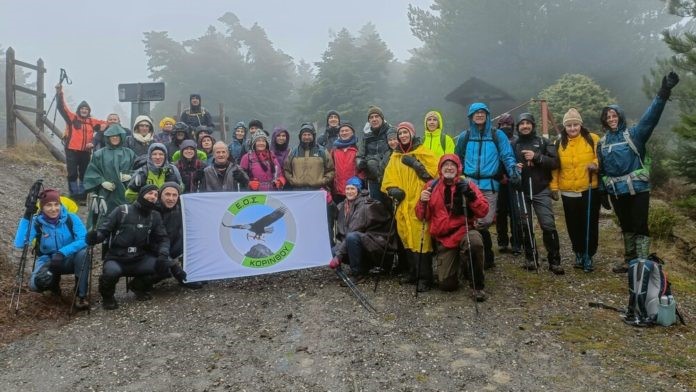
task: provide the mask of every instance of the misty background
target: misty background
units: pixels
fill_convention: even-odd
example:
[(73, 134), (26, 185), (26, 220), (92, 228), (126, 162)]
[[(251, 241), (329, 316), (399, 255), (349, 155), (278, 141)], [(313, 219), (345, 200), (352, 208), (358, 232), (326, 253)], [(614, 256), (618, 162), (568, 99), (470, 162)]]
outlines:
[[(389, 124), (411, 120), (422, 135), (424, 114), (433, 108), (443, 112), (445, 131), (454, 136), (467, 127), (466, 106), (475, 100), (486, 100), (492, 90), (505, 96), (488, 102), (496, 115), (540, 96), (547, 97), (557, 122), (570, 104), (579, 108), (585, 120), (597, 130), (597, 103), (619, 102), (632, 120), (639, 117), (656, 91), (658, 62), (672, 54), (660, 35), (667, 29), (677, 32), (693, 29), (692, 20), (670, 14), (663, 0), (506, 0), (487, 2), (470, 0), (350, 1), (198, 1), (190, 4), (167, 1), (67, 1), (39, 1), (33, 7), (5, 5), (0, 17), (0, 51), (13, 46), (17, 59), (34, 64), (41, 57), (47, 67), (45, 108), (50, 104), (61, 67), (66, 69), (74, 84), (64, 87), (71, 108), (84, 99), (91, 105), (93, 116), (102, 119), (110, 112), (120, 113), (123, 125), (130, 127), (130, 104), (118, 102), (117, 84), (158, 81), (166, 83), (166, 101), (153, 103), (151, 113), (156, 125), (164, 115), (176, 115), (179, 102), (186, 109), (190, 93), (201, 93), (205, 107), (215, 116), (221, 103), (231, 124), (256, 118), (262, 120), (267, 131), (282, 123), (294, 135), (302, 121), (313, 121), (323, 128), (327, 110), (336, 109), (359, 129), (364, 124), (368, 105), (380, 105)], [(5, 132), (5, 62), (2, 56), (0, 132)], [(572, 89), (586, 82), (597, 94), (575, 93)], [(36, 77), (31, 73), (17, 76), (18, 83), (32, 84)], [(660, 126), (676, 122), (675, 107), (669, 112)], [(513, 113), (539, 108), (525, 104)], [(445, 98), (467, 81), (456, 97)], [(565, 88), (548, 89), (563, 79)], [(18, 93), (18, 102), (32, 101)], [(471, 85), (471, 77), (483, 83)], [(576, 78), (562, 79), (568, 73)]]

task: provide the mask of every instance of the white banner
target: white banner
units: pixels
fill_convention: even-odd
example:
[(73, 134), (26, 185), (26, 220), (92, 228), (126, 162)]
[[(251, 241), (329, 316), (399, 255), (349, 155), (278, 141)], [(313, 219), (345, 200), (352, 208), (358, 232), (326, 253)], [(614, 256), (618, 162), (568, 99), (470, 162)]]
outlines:
[(310, 191), (290, 192), (219, 192), (186, 194), (181, 196), (183, 213), (184, 241), (184, 268), (187, 274), (187, 281), (202, 281), (265, 274), (327, 265), (332, 256), (329, 243), (325, 195), (323, 191)]

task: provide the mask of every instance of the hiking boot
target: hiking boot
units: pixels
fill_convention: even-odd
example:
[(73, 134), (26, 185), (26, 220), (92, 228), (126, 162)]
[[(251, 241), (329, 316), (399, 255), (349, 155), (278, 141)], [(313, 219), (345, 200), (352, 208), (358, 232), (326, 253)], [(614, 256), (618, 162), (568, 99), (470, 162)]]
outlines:
[(624, 261), (625, 262), (618, 263), (612, 268), (612, 272), (621, 274), (622, 273), (627, 273), (628, 271), (628, 263)]
[(102, 305), (103, 309), (108, 310), (114, 310), (118, 308), (118, 304), (113, 296), (109, 296), (111, 297), (103, 297), (102, 301)]
[(584, 258), (583, 254), (579, 253), (575, 253), (575, 262), (573, 267), (577, 269), (584, 269)]
[(86, 298), (82, 297), (78, 297), (77, 299), (76, 297), (74, 304), (74, 308), (79, 311), (85, 310), (89, 309), (90, 305)]
[(188, 282), (186, 283), (180, 282), (179, 285), (186, 288), (190, 289), (195, 290), (203, 288), (203, 283), (201, 282)]
[(587, 273), (594, 271), (593, 262), (592, 258), (589, 256), (587, 256), (583, 258), (583, 271)]
[(503, 246), (499, 246), (499, 253), (503, 254), (506, 253), (510, 253), (511, 249), (508, 246), (504, 245)]
[(472, 292), (471, 297), (477, 302), (483, 302), (487, 300), (488, 296), (483, 290), (477, 290), (475, 288)]
[(148, 301), (152, 299), (153, 298), (151, 294), (149, 292), (140, 290), (132, 290), (135, 295), (137, 301)]
[(523, 268), (530, 271), (534, 271), (537, 270), (537, 266), (535, 261), (532, 259), (526, 259), (523, 265)]
[(521, 248), (517, 247), (513, 247), (512, 249), (512, 253), (514, 256), (518, 256), (522, 254)]
[(555, 264), (550, 264), (548, 268), (553, 274), (558, 275), (562, 275), (564, 274), (564, 270), (561, 265)]
[(413, 276), (408, 276), (408, 275), (399, 279), (399, 283), (400, 285), (407, 284), (414, 284), (417, 282), (417, 278)]
[(431, 290), (432, 289), (432, 285), (431, 283), (426, 281), (427, 280), (419, 280), (417, 286), (417, 292), (426, 292)]
[[(367, 279), (367, 275), (361, 274), (359, 275), (354, 275), (346, 278), (348, 279), (355, 285), (361, 284), (362, 283)], [(348, 287), (348, 285), (345, 281), (341, 280), (340, 285), (342, 287)]]

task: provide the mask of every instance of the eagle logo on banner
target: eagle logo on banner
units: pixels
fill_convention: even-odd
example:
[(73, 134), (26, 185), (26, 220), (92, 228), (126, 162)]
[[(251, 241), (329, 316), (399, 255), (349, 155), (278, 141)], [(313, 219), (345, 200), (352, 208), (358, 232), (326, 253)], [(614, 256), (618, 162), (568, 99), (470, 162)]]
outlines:
[(289, 208), (277, 199), (270, 195), (259, 193), (242, 197), (234, 201), (227, 207), (220, 224), (220, 238), (224, 249), (231, 261), (249, 268), (266, 268), (280, 263), (290, 255), (295, 247), (297, 230), (294, 218)]

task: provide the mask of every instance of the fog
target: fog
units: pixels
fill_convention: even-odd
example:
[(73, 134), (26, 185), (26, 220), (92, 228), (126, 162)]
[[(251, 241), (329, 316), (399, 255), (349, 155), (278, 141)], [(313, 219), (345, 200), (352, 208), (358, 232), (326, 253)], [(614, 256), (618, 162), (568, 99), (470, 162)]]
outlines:
[[(258, 117), (268, 122), (267, 128), (282, 123), (293, 129), (303, 119), (323, 124), (326, 108), (338, 108), (354, 123), (363, 122), (368, 104), (382, 105), (392, 123), (407, 119), (422, 127), (422, 117), (430, 108), (439, 108), (451, 122), (448, 133), (465, 125), (465, 102), (445, 101), (446, 94), (474, 76), (507, 93), (509, 100), (492, 104), (495, 110), (503, 111), (533, 97), (566, 73), (586, 74), (608, 91), (609, 99), (621, 101), (630, 110), (641, 108), (648, 99), (642, 91), (644, 78), (669, 52), (660, 38), (660, 31), (675, 25), (680, 19), (667, 13), (661, 0), (614, 1), (604, 0), (575, 1), (507, 0), (498, 2), (413, 0), (405, 1), (219, 1), (205, 0), (192, 3), (176, 3), (169, 1), (65, 1), (40, 1), (31, 7), (5, 6), (0, 16), (0, 49), (14, 48), (18, 59), (32, 63), (42, 57), (47, 69), (47, 107), (62, 67), (67, 71), (74, 84), (64, 87), (70, 102), (89, 101), (94, 117), (103, 118), (114, 110), (122, 114), (127, 125), (131, 105), (118, 103), (117, 84), (122, 83), (151, 82), (155, 78), (166, 83), (167, 99), (151, 110), (156, 123), (164, 115), (176, 114), (178, 101), (187, 106), (189, 92), (202, 93), (204, 105), (216, 112), (221, 102), (232, 123)], [(328, 91), (321, 91), (333, 70), (342, 63), (357, 62), (358, 66), (342, 71), (356, 78), (343, 85), (336, 81)], [(236, 69), (228, 53), (216, 52), (204, 38), (236, 44), (244, 67)], [(280, 82), (257, 89), (232, 79), (255, 78), (276, 79)], [(273, 49), (268, 68), (258, 62), (266, 44), (255, 28), (256, 23)], [(351, 40), (357, 49), (342, 61), (340, 49), (326, 52)], [(175, 58), (176, 49), (157, 58), (168, 45), (186, 47), (186, 58)], [(150, 52), (145, 41), (149, 32), (166, 32), (166, 39), (150, 36)], [(339, 99), (340, 93), (361, 84), (360, 92)], [(433, 3), (444, 4), (447, 14), (429, 9)], [(255, 50), (247, 47), (253, 39), (260, 46)], [(190, 58), (195, 52), (208, 55)]]

